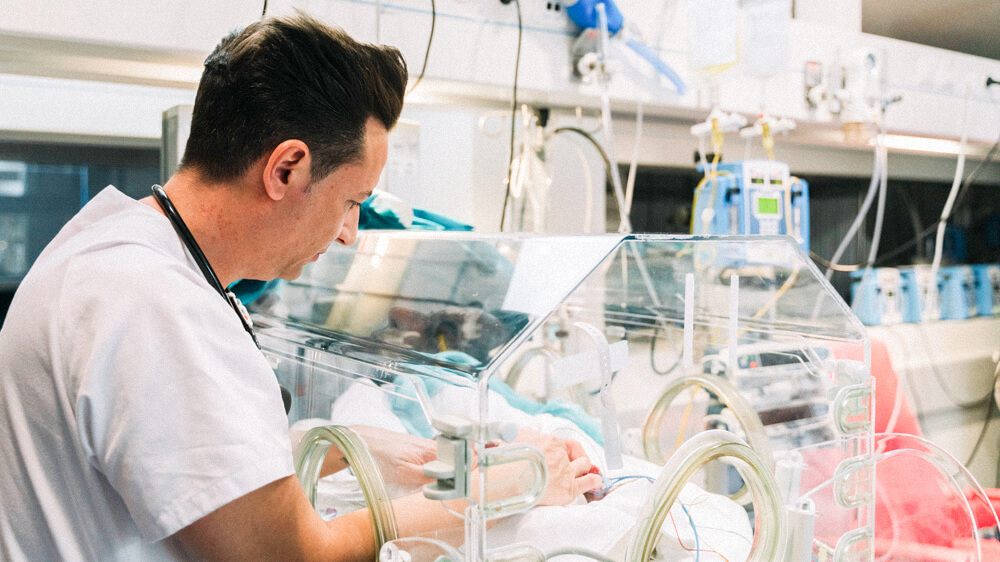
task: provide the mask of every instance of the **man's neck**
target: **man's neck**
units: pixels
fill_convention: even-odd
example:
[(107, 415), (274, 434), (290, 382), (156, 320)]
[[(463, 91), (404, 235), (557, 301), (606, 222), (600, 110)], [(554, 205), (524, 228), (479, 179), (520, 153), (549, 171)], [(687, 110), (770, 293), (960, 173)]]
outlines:
[[(258, 233), (254, 232), (254, 206), (248, 203), (253, 194), (252, 188), (233, 184), (208, 185), (201, 181), (197, 173), (190, 171), (179, 171), (164, 186), (164, 190), (196, 241), (224, 287), (244, 277), (244, 269), (252, 259), (249, 252)], [(162, 209), (153, 197), (141, 199), (142, 203), (162, 213)]]

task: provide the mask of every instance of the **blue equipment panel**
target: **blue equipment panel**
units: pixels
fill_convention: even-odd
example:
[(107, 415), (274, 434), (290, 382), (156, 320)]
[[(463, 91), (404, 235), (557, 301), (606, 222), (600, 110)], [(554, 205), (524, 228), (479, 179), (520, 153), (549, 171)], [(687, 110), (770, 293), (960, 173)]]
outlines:
[(715, 235), (735, 234), (744, 235), (762, 234), (769, 235), (787, 234), (792, 236), (805, 251), (809, 251), (809, 205), (808, 184), (804, 181), (790, 176), (788, 164), (769, 160), (748, 160), (718, 164), (716, 176), (703, 181), (696, 190), (692, 220), (692, 234)]
[(989, 264), (987, 265), (978, 265), (972, 266), (974, 272), (976, 289), (977, 307), (979, 316), (1000, 316), (1000, 264)]
[(939, 284), (941, 288), (940, 305), (941, 319), (952, 320), (963, 320), (978, 315), (974, 278), (972, 268), (968, 266), (953, 266), (940, 268), (939, 275)]
[(904, 307), (903, 278), (899, 269), (893, 268), (877, 268), (871, 270), (866, 279), (863, 270), (856, 271), (851, 273), (852, 281), (851, 291), (852, 295), (852, 308), (862, 322), (868, 326), (874, 326), (896, 324), (904, 321), (905, 312)]

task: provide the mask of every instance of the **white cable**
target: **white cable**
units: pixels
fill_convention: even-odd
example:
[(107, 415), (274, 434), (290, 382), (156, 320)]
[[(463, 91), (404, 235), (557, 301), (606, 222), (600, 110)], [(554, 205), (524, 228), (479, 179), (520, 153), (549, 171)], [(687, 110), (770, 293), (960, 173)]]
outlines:
[(887, 194), (887, 177), (888, 173), (887, 150), (886, 146), (881, 146), (880, 151), (881, 161), (879, 198), (876, 213), (876, 217), (875, 228), (867, 262), (868, 269), (870, 269), (876, 258), (879, 248), (881, 235), (883, 230), (885, 205)]
[(606, 8), (603, 3), (598, 3), (596, 7), (600, 23), (601, 53), (601, 66), (598, 70), (598, 77), (601, 88), (601, 100), (602, 104), (601, 117), (605, 141), (605, 150), (611, 167), (609, 171), (619, 209), (620, 218), (619, 233), (632, 233), (632, 227), (625, 203), (625, 196), (617, 166), (617, 160), (615, 152), (610, 105), (610, 96), (608, 82), (604, 75), (606, 61), (608, 54), (608, 34)]
[(851, 226), (830, 261), (830, 267), (827, 268), (825, 276), (828, 281), (833, 275), (833, 267), (839, 264), (839, 261), (848, 246), (860, 227), (869, 210), (878, 190), (880, 179), (880, 165), (879, 152), (878, 148), (881, 140), (876, 136), (876, 146), (874, 152), (874, 157), (875, 161), (871, 180), (868, 192), (859, 212)]
[[(879, 195), (876, 213), (876, 217), (872, 241), (865, 267), (858, 288), (858, 294), (863, 294), (866, 285), (869, 281), (873, 266), (879, 247), (883, 225), (886, 195), (887, 189), (887, 148), (884, 146), (878, 146), (878, 158), (880, 162), (880, 170)], [(852, 309), (860, 304), (861, 299), (856, 299), (852, 304)]]
[(968, 104), (971, 91), (970, 84), (966, 84), (966, 89), (962, 109), (962, 130), (958, 160), (952, 186), (940, 218), (935, 241), (935, 250), (931, 270), (931, 283), (932, 291), (935, 295), (934, 302), (937, 303), (936, 292), (936, 282), (942, 256), (945, 231), (947, 223), (960, 187), (965, 165), (968, 128)]
[(631, 161), (625, 189), (626, 195), (625, 199), (626, 203), (626, 212), (630, 215), (632, 207), (636, 175), (640, 149), (642, 136), (643, 120), (643, 102), (638, 100), (636, 110), (636, 127)]
[[(876, 194), (879, 190), (881, 177), (881, 163), (880, 153), (881, 137), (876, 134), (875, 141), (873, 172), (868, 191), (860, 209), (849, 229), (836, 250), (825, 273), (825, 277), (829, 282), (834, 270), (847, 247), (856, 234), (869, 211)], [(811, 318), (814, 320), (818, 318), (826, 295), (822, 292), (815, 303)]]

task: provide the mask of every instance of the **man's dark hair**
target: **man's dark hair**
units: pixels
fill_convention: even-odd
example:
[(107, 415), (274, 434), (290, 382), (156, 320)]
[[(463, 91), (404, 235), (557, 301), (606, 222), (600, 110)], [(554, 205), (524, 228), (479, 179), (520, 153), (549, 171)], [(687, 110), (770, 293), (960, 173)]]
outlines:
[(206, 61), (195, 102), (190, 135), (180, 168), (194, 168), (210, 183), (230, 181), (242, 176), (256, 161), (287, 139), (300, 139), (311, 149), (311, 177), (317, 181), (341, 165), (361, 159), (367, 120), (372, 116), (390, 130), (400, 116), (407, 79), (406, 64), (397, 48), (358, 43), (341, 30), (331, 28), (301, 13), (290, 17), (272, 18), (254, 23), (225, 37)]

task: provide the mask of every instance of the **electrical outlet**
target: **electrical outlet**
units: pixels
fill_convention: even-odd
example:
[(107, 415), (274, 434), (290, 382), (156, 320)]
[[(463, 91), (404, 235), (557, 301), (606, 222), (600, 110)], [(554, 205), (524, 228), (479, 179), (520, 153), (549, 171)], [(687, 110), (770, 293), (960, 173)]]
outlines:
[(560, 0), (534, 0), (539, 4), (541, 4), (544, 9), (541, 14), (544, 21), (552, 23), (560, 23), (566, 21), (565, 8)]

